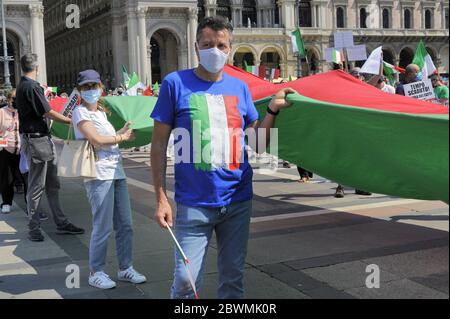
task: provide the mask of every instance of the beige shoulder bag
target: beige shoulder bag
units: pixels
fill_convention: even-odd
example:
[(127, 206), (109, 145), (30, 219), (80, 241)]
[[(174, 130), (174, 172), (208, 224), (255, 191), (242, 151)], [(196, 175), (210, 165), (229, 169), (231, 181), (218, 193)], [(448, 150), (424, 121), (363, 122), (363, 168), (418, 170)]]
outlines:
[(90, 178), (96, 178), (96, 157), (95, 150), (91, 143), (87, 140), (70, 140), (72, 133), (72, 123), (69, 128), (68, 139), (64, 142), (64, 146), (58, 164), (58, 176), (69, 178), (75, 178), (79, 177)]

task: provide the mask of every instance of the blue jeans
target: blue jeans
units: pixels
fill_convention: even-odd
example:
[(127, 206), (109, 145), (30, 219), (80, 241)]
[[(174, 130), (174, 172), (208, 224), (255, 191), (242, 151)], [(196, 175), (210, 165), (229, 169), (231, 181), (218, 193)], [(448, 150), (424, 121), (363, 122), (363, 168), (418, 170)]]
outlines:
[[(203, 284), (203, 276), (206, 257), (209, 244), (213, 232), (215, 230), (218, 248), (218, 268), (219, 276), (218, 299), (240, 299), (244, 298), (243, 277), (249, 232), (250, 220), (252, 208), (252, 200), (240, 203), (235, 203), (223, 208), (212, 209), (184, 206), (178, 203), (175, 225), (176, 236), (189, 261), (188, 267), (196, 283), (196, 287), (199, 292)], [(185, 299), (194, 298), (194, 294), (191, 288), (181, 255), (176, 250), (175, 255), (175, 271), (171, 294), (171, 299)]]
[(85, 183), (88, 199), (91, 206), (93, 217), (93, 229), (91, 237), (89, 255), (89, 264), (91, 272), (104, 271), (106, 260), (108, 239), (113, 229), (115, 233), (117, 256), (120, 270), (124, 270), (132, 266), (132, 246), (133, 236), (131, 210), (126, 178), (119, 180), (94, 180)]

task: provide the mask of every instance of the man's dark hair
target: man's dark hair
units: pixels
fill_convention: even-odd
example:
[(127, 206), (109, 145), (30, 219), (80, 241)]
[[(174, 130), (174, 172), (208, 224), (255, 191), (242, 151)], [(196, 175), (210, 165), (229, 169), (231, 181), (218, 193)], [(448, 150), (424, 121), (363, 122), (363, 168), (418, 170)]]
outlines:
[(25, 73), (29, 73), (35, 70), (38, 65), (38, 58), (37, 54), (30, 53), (23, 55), (20, 61), (21, 61), (21, 67), (23, 72)]
[(233, 27), (229, 21), (224, 17), (220, 16), (211, 16), (213, 17), (208, 17), (202, 20), (199, 24), (197, 30), (197, 41), (199, 41), (202, 35), (202, 31), (206, 28), (210, 28), (216, 32), (224, 30), (228, 31), (231, 38), (233, 31)]

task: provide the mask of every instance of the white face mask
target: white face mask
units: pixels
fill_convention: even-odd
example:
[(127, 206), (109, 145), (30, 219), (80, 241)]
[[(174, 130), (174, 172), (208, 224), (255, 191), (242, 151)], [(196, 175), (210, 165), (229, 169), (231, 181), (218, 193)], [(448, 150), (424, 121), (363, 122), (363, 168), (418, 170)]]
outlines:
[(200, 63), (207, 71), (211, 73), (216, 74), (222, 71), (228, 59), (229, 55), (214, 47), (214, 48), (202, 50), (199, 49)]

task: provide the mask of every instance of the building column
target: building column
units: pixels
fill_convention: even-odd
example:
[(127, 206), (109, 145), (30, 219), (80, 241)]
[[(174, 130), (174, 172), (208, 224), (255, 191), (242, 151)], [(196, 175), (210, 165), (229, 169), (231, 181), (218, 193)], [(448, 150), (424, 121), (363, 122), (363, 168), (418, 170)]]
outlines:
[(195, 44), (197, 40), (196, 37), (197, 37), (198, 15), (198, 9), (197, 7), (193, 7), (189, 9), (188, 14), (189, 21), (188, 26), (188, 32), (190, 41), (188, 43), (190, 53), (190, 57), (189, 64), (191, 68), (196, 68), (198, 65), (198, 61), (195, 48)]
[(44, 6), (40, 5), (30, 5), (29, 9), (31, 18), (31, 47), (32, 53), (38, 54), (39, 73), (37, 77), (37, 81), (43, 85), (47, 85), (47, 72), (46, 61), (44, 29), (43, 19), (44, 15)]
[(296, 17), (295, 10), (296, 6), (295, 5), (295, 0), (283, 0), (278, 3), (281, 3), (281, 9), (283, 21), (282, 25), (283, 24), (287, 30), (291, 30), (294, 29), (297, 24), (295, 20), (295, 15)]
[(147, 46), (146, 23), (146, 16), (147, 8), (141, 8), (137, 10), (138, 24), (139, 49), (140, 71), (139, 70), (140, 76), (140, 81), (145, 82), (149, 77), (149, 71), (147, 53)]
[[(120, 59), (122, 49), (120, 45), (121, 33), (120, 15), (116, 12), (113, 12), (112, 17), (112, 41), (113, 63), (113, 74), (114, 80), (112, 85), (117, 87), (121, 84), (124, 79), (122, 77), (122, 65), (118, 62), (124, 60)], [(77, 60), (78, 62), (80, 55)]]
[(137, 23), (136, 12), (133, 8), (129, 8), (127, 16), (128, 38), (128, 44), (129, 66), (129, 71), (132, 75), (133, 72), (139, 72), (138, 61), (137, 62), (138, 49), (137, 29)]
[(147, 47), (147, 56), (148, 74), (148, 81), (149, 85), (152, 85), (152, 61), (151, 63), (152, 55), (152, 51), (150, 43)]

